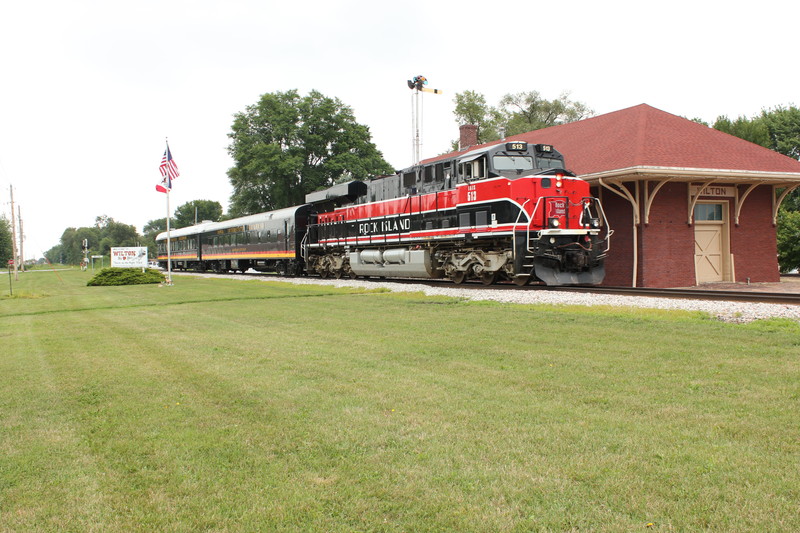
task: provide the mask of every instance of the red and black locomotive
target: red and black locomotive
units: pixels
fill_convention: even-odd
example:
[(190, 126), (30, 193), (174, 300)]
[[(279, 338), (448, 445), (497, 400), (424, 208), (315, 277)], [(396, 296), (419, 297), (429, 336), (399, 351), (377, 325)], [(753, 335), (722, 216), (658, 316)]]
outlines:
[[(256, 269), (295, 275), (314, 274), (324, 277), (448, 278), (457, 284), (473, 278), (487, 285), (503, 279), (522, 285), (534, 280), (548, 285), (599, 284), (604, 278), (604, 259), (609, 248), (610, 233), (599, 201), (591, 196), (588, 184), (564, 169), (563, 157), (552, 146), (514, 141), (505, 141), (434, 159), (394, 174), (365, 182), (353, 181), (307, 195), (305, 205), (266, 213), (178, 230), (181, 238), (197, 242), (189, 262), (174, 256), (173, 267), (219, 271)], [(166, 266), (165, 232), (158, 236), (160, 261)]]

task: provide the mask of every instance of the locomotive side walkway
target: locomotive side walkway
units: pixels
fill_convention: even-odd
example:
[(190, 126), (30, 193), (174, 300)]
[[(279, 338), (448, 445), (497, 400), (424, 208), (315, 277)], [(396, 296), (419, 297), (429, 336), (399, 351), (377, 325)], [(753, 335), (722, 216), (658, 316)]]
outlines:
[[(420, 292), (432, 296), (445, 296), (477, 301), (481, 300), (507, 303), (625, 307), (693, 311), (704, 312), (720, 320), (735, 323), (745, 323), (767, 318), (784, 318), (800, 322), (800, 306), (794, 305), (649, 297), (518, 289), (514, 290), (485, 288), (462, 288), (454, 285), (432, 286), (425, 284), (412, 284), (373, 280), (364, 280), (305, 278), (285, 278), (273, 276), (256, 276), (237, 274), (228, 275), (208, 274), (185, 274), (209, 277), (286, 282), (297, 284), (318, 284), (339, 287), (370, 289), (382, 288), (395, 292)], [(720, 290), (731, 290), (800, 293), (800, 278), (787, 278), (786, 282), (751, 284), (713, 284)], [(711, 286), (705, 285), (695, 288), (708, 290)]]

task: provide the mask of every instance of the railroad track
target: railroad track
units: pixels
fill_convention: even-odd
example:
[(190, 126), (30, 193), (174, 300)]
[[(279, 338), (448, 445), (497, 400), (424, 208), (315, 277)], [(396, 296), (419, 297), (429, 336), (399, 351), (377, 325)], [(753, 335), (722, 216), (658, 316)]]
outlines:
[[(443, 287), (467, 290), (491, 289), (495, 290), (528, 291), (544, 290), (549, 291), (632, 296), (642, 297), (718, 301), (730, 301), (756, 303), (767, 303), (787, 305), (800, 305), (800, 294), (794, 293), (785, 293), (750, 291), (711, 290), (684, 288), (643, 288), (621, 287), (591, 287), (531, 285), (523, 287), (519, 287), (510, 283), (500, 283), (487, 286), (477, 282), (469, 282), (457, 285), (448, 280), (411, 279), (358, 278), (361, 282), (389, 282), (403, 284), (427, 285), (433, 287)], [(274, 274), (254, 273), (248, 273), (243, 276), (268, 277), (274, 276), (277, 281), (283, 277)]]
[(750, 291), (711, 290), (684, 288), (648, 288), (614, 287), (551, 286), (539, 285), (532, 285), (520, 287), (511, 284), (503, 283), (486, 286), (479, 283), (467, 283), (460, 285), (454, 285), (450, 280), (380, 280), (398, 283), (421, 283), (439, 287), (444, 286), (462, 288), (466, 290), (492, 289), (517, 291), (522, 290), (536, 291), (540, 290), (564, 292), (617, 295), (643, 297), (719, 301), (732, 301), (756, 303), (769, 303), (791, 305), (800, 305), (800, 294)]
[(634, 296), (700, 300), (727, 301), (735, 301), (757, 303), (772, 303), (777, 304), (800, 305), (800, 294), (748, 291), (711, 290), (697, 289), (649, 288), (615, 287), (559, 287), (529, 286), (530, 290), (551, 290), (573, 292), (586, 292), (596, 294), (623, 295)]

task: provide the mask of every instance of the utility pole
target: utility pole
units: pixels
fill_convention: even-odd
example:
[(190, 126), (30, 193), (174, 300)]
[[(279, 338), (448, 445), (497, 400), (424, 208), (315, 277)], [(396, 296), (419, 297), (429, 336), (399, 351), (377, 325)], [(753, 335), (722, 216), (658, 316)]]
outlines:
[(16, 229), (14, 210), (13, 185), (10, 185), (11, 211), (12, 237), (12, 255), (14, 275), (14, 280), (18, 282), (18, 262), (17, 257), (16, 234), (17, 236)]
[(25, 271), (24, 259), (24, 255), (23, 240), (24, 242), (23, 224), (21, 214), (21, 207), (17, 206), (18, 211), (19, 225), (19, 249), (20, 267), (23, 272)]

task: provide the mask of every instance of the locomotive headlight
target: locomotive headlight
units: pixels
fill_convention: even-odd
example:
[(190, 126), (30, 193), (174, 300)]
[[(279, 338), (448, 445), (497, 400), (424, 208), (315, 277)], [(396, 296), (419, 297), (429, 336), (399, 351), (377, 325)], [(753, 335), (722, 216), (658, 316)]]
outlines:
[(560, 222), (558, 218), (549, 218), (548, 221), (548, 226), (551, 228), (557, 228), (560, 226)]
[(591, 218), (590, 221), (590, 226), (595, 229), (599, 228), (600, 226), (600, 220), (597, 218)]

